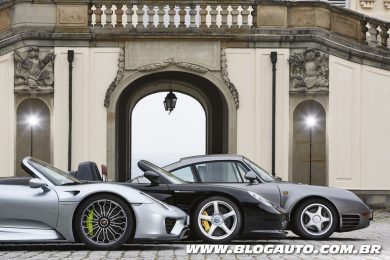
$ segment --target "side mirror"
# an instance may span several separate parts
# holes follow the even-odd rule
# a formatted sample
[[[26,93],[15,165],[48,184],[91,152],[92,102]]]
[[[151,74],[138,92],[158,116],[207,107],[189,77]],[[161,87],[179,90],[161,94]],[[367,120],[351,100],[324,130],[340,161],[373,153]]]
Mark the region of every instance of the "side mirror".
[[[144,177],[148,179],[149,181],[154,182],[156,183],[158,178],[160,177],[160,175],[153,171],[147,171],[144,173]]]
[[[275,181],[279,181],[279,182],[283,180],[281,179],[283,178],[279,177],[274,178],[277,180]]]
[[[245,174],[245,178],[251,182],[249,183],[254,183],[257,178],[257,176],[255,172],[251,171],[250,171]]]
[[[46,183],[40,179],[38,178],[34,178],[29,180],[29,184],[30,188],[42,188],[46,186]]]

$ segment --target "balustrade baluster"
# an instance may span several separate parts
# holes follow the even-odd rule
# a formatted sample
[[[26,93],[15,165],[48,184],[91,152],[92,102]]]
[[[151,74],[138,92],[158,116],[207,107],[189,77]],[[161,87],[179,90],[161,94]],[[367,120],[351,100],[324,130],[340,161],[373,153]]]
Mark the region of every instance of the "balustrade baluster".
[[[227,28],[229,27],[227,23],[229,21],[227,21],[229,13],[228,8],[228,6],[226,5],[221,5],[222,10],[220,11],[221,19],[221,28]]]
[[[363,20],[361,20],[360,23],[362,35],[361,42],[361,44],[367,45],[368,44],[367,39],[367,35],[366,35],[368,30],[367,25],[367,21]]]
[[[144,17],[143,17],[145,13],[144,8],[143,10],[144,6],[143,5],[139,6],[140,5],[137,5],[137,9],[136,11],[137,17],[137,21],[136,28],[139,29],[143,29],[145,27],[144,24]]]
[[[96,10],[94,11],[95,15],[95,25],[93,26],[98,27],[102,27],[102,25],[101,18],[103,13],[102,9],[102,5],[98,4],[95,4],[95,6]]]
[[[147,28],[150,29],[155,28],[154,23],[154,17],[155,13],[154,6],[148,6],[147,14],[148,20]]]
[[[378,46],[378,36],[379,32],[377,28],[378,26],[379,25],[375,23],[370,21],[369,26],[370,24],[370,28],[368,30],[370,36],[369,39],[369,45],[374,46],[374,47]]]
[[[242,24],[241,28],[245,29],[249,29],[250,27],[248,22],[248,18],[250,14],[250,11],[248,10],[249,6],[245,5],[243,5],[242,8],[243,10],[241,12],[242,20]]]
[[[127,19],[127,23],[125,27],[128,28],[134,28],[133,23],[133,17],[134,13],[133,9],[133,5],[129,5],[128,7],[127,5],[127,10],[125,12]]]
[[[175,22],[175,18],[176,14],[175,5],[169,5],[168,13],[169,17],[169,21],[168,28],[174,28],[176,27]]]
[[[157,28],[165,28],[164,21],[165,11],[164,7],[166,6],[162,5],[159,5],[158,8],[157,12],[158,18],[158,23]]]
[[[200,14],[200,19],[199,28],[203,28],[201,29],[207,28],[206,19],[208,13],[207,9],[207,5],[203,4],[201,4],[200,7],[199,16]]]
[[[380,34],[381,38],[380,47],[386,49],[387,49],[388,42],[389,36],[389,32],[388,34],[389,27],[386,27],[386,25],[381,25],[381,32]]]
[[[196,22],[196,16],[197,14],[196,5],[190,5],[189,16],[190,16],[190,20],[189,27],[193,28],[196,27],[197,27]]]
[[[106,8],[106,11],[105,9],[104,13],[106,16],[106,24],[103,26],[107,28],[111,28],[113,27],[112,22],[112,13],[113,15],[112,5],[110,4],[105,4]]]
[[[124,18],[122,18],[124,11],[123,13],[122,7],[123,9],[123,5],[121,4],[117,4],[116,6],[117,8],[115,12],[116,16],[116,23],[115,27],[121,27],[119,28],[123,27],[123,23],[122,19]]]
[[[210,28],[218,28],[217,22],[217,18],[218,14],[217,5],[210,5],[211,9],[210,11],[211,21]]]
[[[238,18],[240,11],[239,13],[238,7],[240,6],[236,5],[232,5],[231,7],[232,9],[231,13],[232,17],[232,23],[231,28],[239,28],[238,22]]]
[[[187,14],[185,7],[186,9],[185,5],[179,5],[179,9],[178,13],[179,17],[179,26],[177,27],[181,28],[185,28],[186,27],[185,20],[186,12]]]

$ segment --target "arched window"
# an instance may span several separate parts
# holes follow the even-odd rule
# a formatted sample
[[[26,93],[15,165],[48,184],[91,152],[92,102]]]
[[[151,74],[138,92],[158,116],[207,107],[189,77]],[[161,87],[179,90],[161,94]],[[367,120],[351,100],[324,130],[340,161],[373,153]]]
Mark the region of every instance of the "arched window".
[[[17,109],[16,143],[16,171],[16,176],[24,176],[25,174],[24,170],[20,166],[21,160],[28,155],[50,163],[51,162],[50,143],[50,111],[46,104],[41,100],[37,98],[30,98],[22,101],[19,105]]]
[[[326,167],[326,114],[322,105],[316,101],[312,100],[305,100],[298,105],[294,111],[293,118],[293,153],[292,176],[293,182],[317,185],[327,185]]]

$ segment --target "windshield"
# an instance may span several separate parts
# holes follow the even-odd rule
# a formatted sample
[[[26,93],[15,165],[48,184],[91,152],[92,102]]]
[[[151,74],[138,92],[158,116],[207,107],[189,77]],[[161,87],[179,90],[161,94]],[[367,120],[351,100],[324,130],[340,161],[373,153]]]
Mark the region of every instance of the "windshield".
[[[30,165],[37,171],[41,174],[48,180],[57,186],[73,184],[80,184],[81,182],[77,179],[66,173],[56,168],[51,165],[39,160],[32,158],[28,160],[29,165]]]
[[[244,158],[244,162],[249,165],[250,168],[258,174],[261,179],[265,182],[273,182],[275,181],[274,177],[259,166],[253,162],[246,158]]]
[[[143,159],[142,164],[143,164],[148,167],[148,170],[152,171],[167,179],[167,180],[173,184],[183,184],[187,183],[183,180],[157,166],[148,161],[144,161]],[[142,167],[141,170],[143,170]]]

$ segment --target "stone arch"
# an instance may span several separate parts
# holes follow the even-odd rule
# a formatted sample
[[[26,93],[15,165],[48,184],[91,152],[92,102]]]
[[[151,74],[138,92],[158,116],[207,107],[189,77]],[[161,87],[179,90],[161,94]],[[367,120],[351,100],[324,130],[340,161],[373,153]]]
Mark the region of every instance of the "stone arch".
[[[293,146],[292,159],[292,181],[302,183],[317,185],[327,185],[328,178],[327,171],[327,150],[326,119],[327,119],[325,107],[318,101],[313,99],[306,99],[296,105],[293,111],[292,125],[293,131],[292,142]],[[310,170],[309,167],[310,163],[309,159],[310,143],[310,128],[305,125],[305,118],[309,116],[315,116],[317,120],[316,126],[312,130],[312,175],[310,179]]]
[[[236,109],[236,104],[232,94],[226,85],[220,73],[214,73],[210,72],[204,73],[188,72],[188,70],[177,68],[169,68],[156,72],[141,72],[137,71],[129,72],[125,72],[123,79],[115,88],[111,93],[108,108],[108,148],[107,161],[110,179],[124,180],[123,171],[128,172],[129,166],[128,162],[123,167],[124,161],[120,157],[124,153],[123,148],[119,149],[120,140],[126,133],[118,131],[120,125],[126,119],[118,112],[124,110],[131,111],[139,100],[148,95],[154,93],[168,90],[168,78],[171,79],[175,91],[184,93],[191,96],[200,102],[206,112],[207,129],[207,153],[236,153],[236,120],[237,114]],[[223,135],[219,145],[220,149],[216,149],[216,136],[215,132],[218,127]],[[125,106],[121,99],[126,95],[127,102]],[[215,115],[218,105],[220,108],[220,116]],[[217,126],[218,119],[224,121]],[[214,106],[214,112],[210,109]]]

